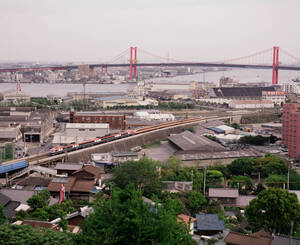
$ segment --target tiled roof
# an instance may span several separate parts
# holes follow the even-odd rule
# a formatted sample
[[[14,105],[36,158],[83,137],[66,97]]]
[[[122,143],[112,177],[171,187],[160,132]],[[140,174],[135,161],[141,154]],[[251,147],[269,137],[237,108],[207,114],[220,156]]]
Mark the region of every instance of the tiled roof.
[[[236,206],[241,207],[245,207],[249,205],[250,201],[257,197],[258,196],[250,195],[246,195],[248,196],[241,195],[240,197],[239,195],[236,201]]]
[[[58,163],[55,167],[56,170],[72,170],[76,171],[81,169],[82,167],[82,165],[81,164],[77,164],[63,163]]]
[[[9,201],[7,205],[3,207],[3,209],[6,215],[6,217],[10,218],[15,217],[15,216],[17,212],[17,211],[14,210],[20,205],[20,202],[16,201]]]
[[[238,198],[239,195],[238,190],[239,189],[222,188],[209,188],[209,197],[226,198]]]
[[[220,231],[224,229],[224,221],[220,220],[217,214],[196,214],[196,219],[197,230],[200,231]]]
[[[270,245],[273,239],[274,238],[270,235],[269,234],[255,233],[251,235],[246,235],[241,233],[233,232],[231,230],[224,240],[226,243],[234,245]]]
[[[83,168],[73,173],[73,175],[77,175],[75,174],[81,171],[85,171],[89,173],[94,175],[96,178],[100,178],[101,176],[101,172],[102,172],[100,168],[92,166],[93,165],[90,165],[86,166]]]
[[[72,188],[71,187],[71,191],[82,192],[91,192],[94,188],[94,181],[92,180],[76,180]]]
[[[56,224],[52,224],[52,223],[47,221],[33,220],[24,220],[22,223],[22,225],[29,225],[33,228],[48,228],[53,229],[58,225]]]
[[[193,223],[196,221],[196,218],[193,218],[193,217],[182,214],[181,214],[177,216],[177,222],[181,223],[182,222],[183,222],[188,225],[188,224]]]
[[[11,199],[7,196],[1,193],[0,194],[0,204],[3,206],[5,206]]]
[[[30,176],[25,179],[24,179],[17,183],[17,185],[24,186],[48,186],[51,180],[50,178],[41,177],[33,176],[35,177]]]
[[[62,182],[61,183],[60,179],[62,180],[63,178],[56,178],[52,179],[52,180],[49,184],[47,188],[50,192],[59,192],[61,188],[62,183],[63,184],[65,189],[65,192],[70,192],[72,187],[74,184],[76,179],[74,178],[76,177],[70,177],[66,178],[63,179],[67,180]]]
[[[24,204],[27,204],[27,200],[34,195],[34,191],[25,190],[21,190],[13,189],[3,188],[5,189],[1,189],[0,192],[1,193],[7,196],[13,201],[17,201]]]

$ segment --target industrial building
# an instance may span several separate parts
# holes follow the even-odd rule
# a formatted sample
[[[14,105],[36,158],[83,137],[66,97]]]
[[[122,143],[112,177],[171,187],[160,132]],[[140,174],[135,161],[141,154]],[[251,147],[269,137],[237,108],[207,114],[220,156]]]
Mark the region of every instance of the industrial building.
[[[7,124],[5,125],[1,124],[0,127],[0,148],[4,147],[5,143],[9,142],[13,142],[13,143],[17,142],[22,139],[21,125],[17,124],[18,125],[11,124]]]
[[[272,100],[231,100],[228,104],[229,108],[238,109],[249,109],[266,108],[274,108],[274,102],[273,104]]]
[[[300,133],[299,129],[300,121],[300,103],[288,103],[283,106],[282,124],[282,142],[288,149],[288,154],[290,158],[300,158]]]
[[[69,119],[70,123],[108,123],[110,129],[125,129],[126,127],[126,118],[124,113],[124,115],[118,114],[106,114],[102,112],[80,112],[70,111],[69,115]]]
[[[262,94],[262,99],[264,100],[271,101],[274,103],[272,104],[281,105],[285,102],[286,98],[286,93],[283,91],[263,91]]]
[[[6,102],[10,102],[15,104],[19,104],[25,102],[30,102],[31,97],[23,92],[22,91],[12,90],[14,89],[5,91],[2,93],[3,97],[3,101]]]
[[[263,97],[263,92],[266,91],[271,92],[275,92],[277,88],[272,86],[273,87],[225,87],[213,88],[210,92],[209,97],[214,98],[222,98],[236,100],[261,100]]]
[[[54,135],[53,144],[56,145],[60,145],[69,144],[73,142],[77,143],[103,136],[107,134],[109,134],[110,130],[109,128],[109,124],[105,123],[68,123],[66,124],[65,125],[65,130],[62,132],[57,133]]]
[[[35,107],[0,107],[0,124],[14,125],[14,127],[17,125],[21,125],[21,130],[24,141],[29,142],[43,142],[48,135],[52,133],[53,127],[53,116],[51,111],[47,110],[39,110]],[[8,126],[8,131],[10,130]]]
[[[175,120],[175,118],[173,114],[169,113],[161,113],[160,111],[154,110],[156,111],[138,111],[134,113],[136,117],[137,117],[141,120],[158,121],[156,120],[163,121],[171,121]]]

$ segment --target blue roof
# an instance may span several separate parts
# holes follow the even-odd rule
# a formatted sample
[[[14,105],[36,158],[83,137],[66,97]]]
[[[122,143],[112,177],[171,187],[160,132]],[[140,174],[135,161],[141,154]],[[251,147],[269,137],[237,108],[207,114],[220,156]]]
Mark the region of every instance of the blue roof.
[[[20,169],[24,168],[28,166],[28,164],[26,160],[21,160],[23,161],[20,161],[6,165],[1,165],[0,168],[0,174],[6,173],[9,172]]]
[[[216,214],[196,214],[196,220],[197,218],[196,225],[196,229],[202,231],[217,231],[224,230],[224,221],[219,219],[218,215]]]
[[[218,133],[225,133],[225,130],[220,129],[215,127],[210,127],[212,128],[208,128],[211,130]]]

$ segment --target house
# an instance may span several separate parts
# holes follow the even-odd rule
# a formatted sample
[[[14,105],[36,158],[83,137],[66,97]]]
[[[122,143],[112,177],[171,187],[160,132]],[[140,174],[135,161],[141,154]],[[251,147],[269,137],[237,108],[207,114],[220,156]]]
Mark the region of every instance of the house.
[[[12,224],[15,225],[28,225],[35,229],[43,228],[47,228],[52,230],[55,231],[62,231],[62,230],[58,224],[59,223],[52,223],[48,221],[34,220],[18,220]],[[81,231],[79,226],[67,225],[67,227],[68,231],[74,233],[78,233]]]
[[[138,161],[139,159],[138,152],[129,151],[127,152],[112,152],[112,159],[113,163],[118,165],[119,164],[130,160],[134,161]]]
[[[72,175],[73,176],[77,179],[80,180],[93,180],[95,185],[100,182],[101,182],[101,174],[102,172],[100,168],[95,167],[91,165],[88,165],[79,170],[75,171]]]
[[[199,235],[205,235],[209,236],[214,235],[220,233],[222,233],[224,229],[224,221],[219,219],[218,215],[216,214],[209,214],[199,213],[201,214],[196,214],[196,220],[194,228],[195,228],[195,233]]]
[[[52,179],[48,186],[48,190],[49,190],[52,196],[58,197],[62,186],[64,187],[66,196],[73,199],[82,199],[92,201],[93,199],[93,195],[95,192],[95,184],[101,184],[101,169],[98,168],[91,165],[88,165],[81,169],[74,172],[71,176],[65,177],[56,177]]]
[[[248,206],[251,200],[252,200],[257,197],[253,195],[239,195],[238,190],[239,189],[223,188],[209,188],[209,198],[218,201],[221,205],[225,206],[236,207],[240,207],[242,208]]]
[[[193,217],[182,214],[181,214],[177,216],[177,221],[178,223],[182,223],[187,226],[188,230],[191,232],[189,232],[192,236],[194,233],[194,224],[196,220],[196,218],[193,218]]]
[[[82,165],[81,164],[69,163],[59,163],[55,166],[54,170],[55,169],[57,170],[57,174],[59,175],[63,174],[67,174],[68,176],[73,174],[74,172],[79,170],[82,169]]]
[[[95,188],[94,181],[92,180],[86,180],[78,179],[78,180],[73,176],[69,176],[71,177],[57,177],[53,178],[49,185],[47,189],[50,191],[51,195],[55,197],[59,197],[59,193],[63,185],[65,192],[66,197],[76,199],[92,200],[93,192]]]
[[[0,193],[0,204],[2,205],[3,209],[4,212],[7,218],[11,218],[15,217],[16,211],[15,209],[20,205],[20,202],[14,201],[12,201],[9,197],[5,195]]]
[[[80,207],[80,211],[78,211],[71,213],[67,214],[65,218],[67,221],[69,226],[78,226],[82,223],[84,219],[90,215],[90,214],[94,212],[94,208],[92,207],[85,206],[81,208]],[[58,224],[61,220],[61,218],[57,218],[53,220],[50,222],[53,224]]]
[[[2,205],[5,213],[8,218],[13,218],[18,211],[22,210],[27,211],[30,207],[27,202],[27,200],[33,196],[36,192],[35,191],[25,190],[21,190],[4,188],[0,190],[0,202]],[[53,198],[50,198],[50,200],[49,205],[51,205],[58,201],[57,200]]]
[[[51,178],[47,178],[43,176],[44,177],[38,176],[29,176],[20,181],[15,185],[15,189],[22,190],[29,190],[33,191],[34,190],[36,191],[46,189],[49,184],[51,180]]]
[[[262,231],[257,232],[249,235],[244,234],[230,231],[224,240],[224,241],[226,244],[227,245],[271,245],[273,240],[273,237],[268,233],[262,230]],[[277,244],[280,245],[278,244],[283,245],[282,243]]]
[[[239,189],[223,188],[209,188],[209,198],[220,202],[223,206],[234,206],[236,205],[236,201],[239,195],[238,190]]]
[[[116,152],[100,153],[92,154],[91,157],[92,162],[93,162],[97,165],[117,165],[124,162],[131,160],[135,161],[139,160],[138,152],[130,151],[126,152]]]

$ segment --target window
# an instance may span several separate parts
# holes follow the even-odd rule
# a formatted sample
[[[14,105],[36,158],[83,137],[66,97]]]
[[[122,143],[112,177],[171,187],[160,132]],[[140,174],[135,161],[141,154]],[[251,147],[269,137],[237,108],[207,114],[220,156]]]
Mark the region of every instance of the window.
[[[89,131],[95,131],[95,129],[89,129]]]
[[[85,131],[85,129],[79,129],[79,131]]]

